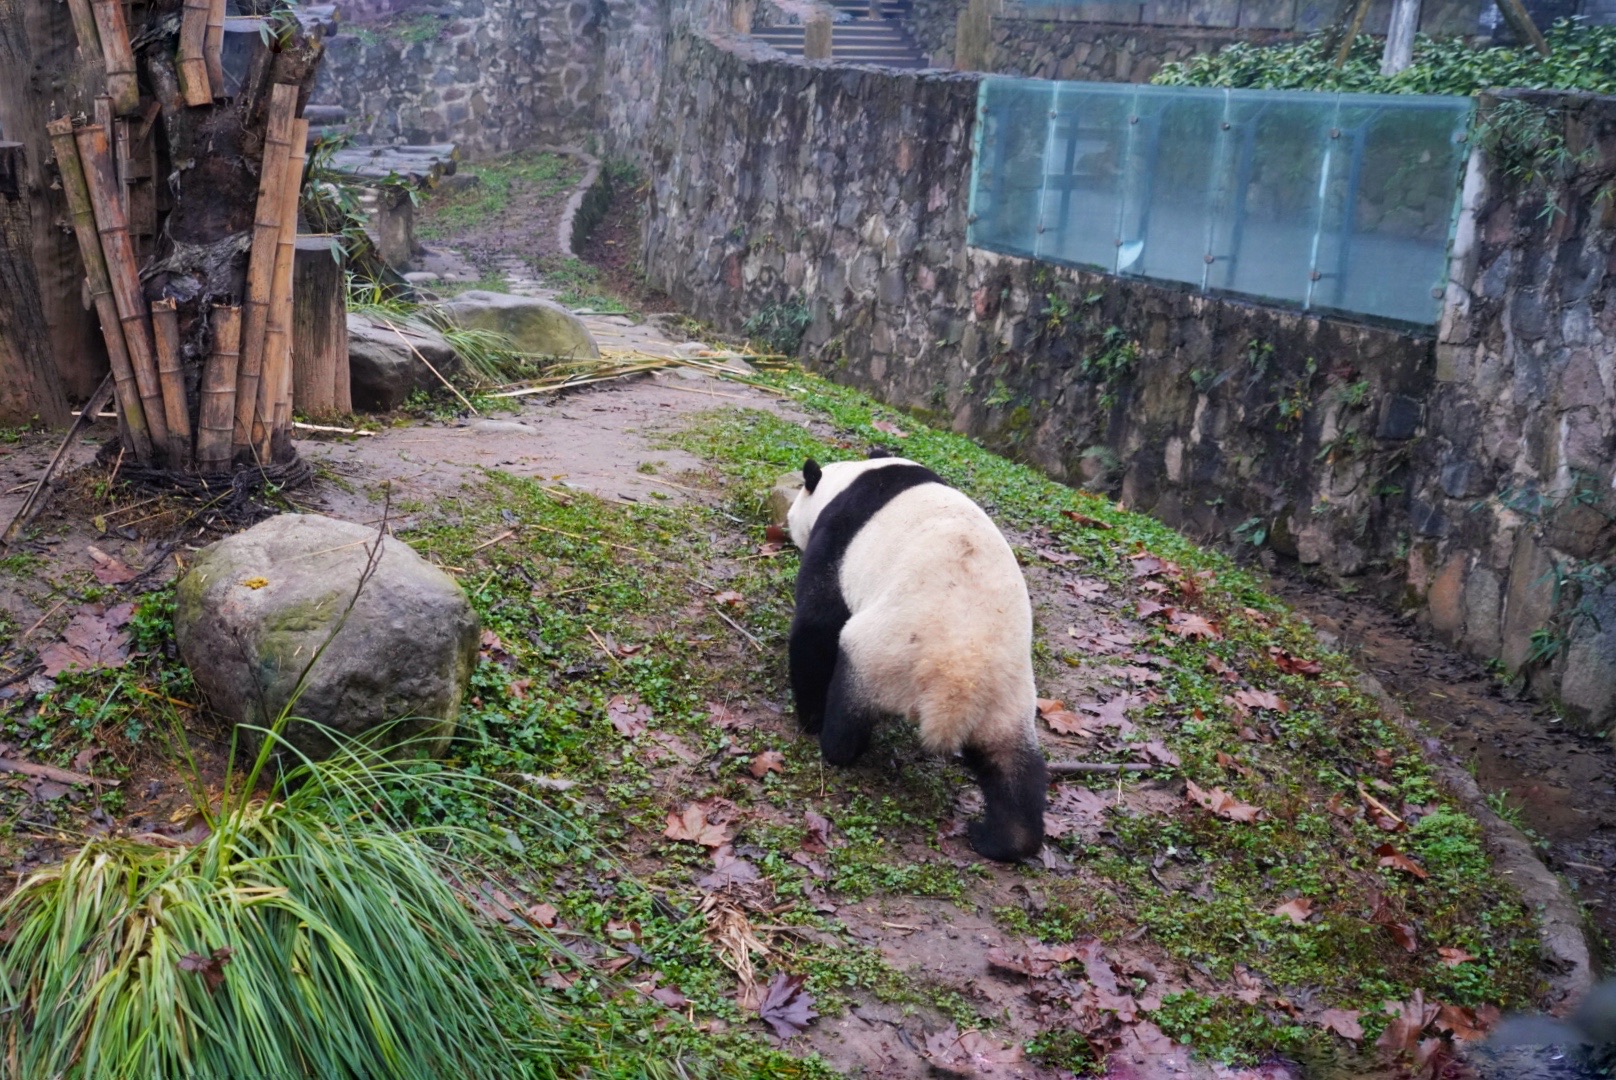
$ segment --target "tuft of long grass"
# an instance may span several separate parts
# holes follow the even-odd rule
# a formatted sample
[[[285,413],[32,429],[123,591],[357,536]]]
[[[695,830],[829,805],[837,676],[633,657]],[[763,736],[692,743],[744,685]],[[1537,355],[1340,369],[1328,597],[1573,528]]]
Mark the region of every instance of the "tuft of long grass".
[[[63,864],[33,873],[0,907],[6,978],[0,981],[0,1057],[12,1077],[235,1078],[239,1077],[410,1078],[449,1076],[547,1077],[568,1074],[606,1040],[537,998],[506,933],[481,924],[450,883],[462,868],[444,843],[481,839],[437,829],[431,837],[356,813],[354,794],[377,780],[345,763],[305,767],[296,791],[279,801],[252,800],[218,821],[210,835],[193,846],[167,846],[127,839],[94,840]]]

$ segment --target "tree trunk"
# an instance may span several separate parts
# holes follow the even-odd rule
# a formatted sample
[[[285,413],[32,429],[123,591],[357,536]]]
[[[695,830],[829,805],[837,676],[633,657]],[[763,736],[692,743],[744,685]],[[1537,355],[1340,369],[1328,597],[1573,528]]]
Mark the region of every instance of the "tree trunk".
[[[332,254],[331,237],[306,237],[298,241],[296,258],[295,305],[292,327],[294,400],[303,413],[310,416],[344,415],[352,411],[348,364],[345,268]]]
[[[39,301],[39,291],[33,265],[32,216],[22,189],[24,147],[18,143],[0,143],[0,424],[26,424],[36,418],[51,427],[65,423],[70,414],[52,358],[48,328]]]
[[[1394,0],[1389,29],[1381,66],[1381,75],[1386,76],[1394,75],[1404,70],[1411,64],[1415,37],[1420,17],[1421,0]]]

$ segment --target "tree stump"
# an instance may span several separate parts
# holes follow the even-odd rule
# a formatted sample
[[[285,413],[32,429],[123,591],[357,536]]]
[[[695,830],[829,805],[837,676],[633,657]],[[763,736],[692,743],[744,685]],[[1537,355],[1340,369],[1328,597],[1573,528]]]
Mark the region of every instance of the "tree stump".
[[[344,415],[352,411],[349,371],[349,349],[346,304],[345,264],[333,257],[333,242],[330,237],[302,237],[297,241],[293,320],[293,398],[302,412],[310,416]]]

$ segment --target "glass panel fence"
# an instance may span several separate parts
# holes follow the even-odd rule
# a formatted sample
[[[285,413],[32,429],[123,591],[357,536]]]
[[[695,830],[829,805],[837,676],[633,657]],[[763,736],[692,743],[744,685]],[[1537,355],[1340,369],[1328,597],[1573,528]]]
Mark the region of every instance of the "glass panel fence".
[[[1073,83],[989,78],[982,82],[968,243],[979,248],[1245,296],[1293,307],[1427,326],[1437,322],[1472,107],[1471,98],[1260,91]]]

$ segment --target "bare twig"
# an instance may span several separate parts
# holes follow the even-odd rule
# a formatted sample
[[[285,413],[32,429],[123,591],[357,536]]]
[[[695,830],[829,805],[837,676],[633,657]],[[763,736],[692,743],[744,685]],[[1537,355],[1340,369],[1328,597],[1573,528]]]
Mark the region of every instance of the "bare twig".
[[[49,482],[73,440],[87,423],[93,423],[96,414],[112,397],[114,386],[113,377],[109,374],[104,379],[90,400],[71,426],[38,481],[0,537],[0,546],[9,545],[43,507]]]
[[[1149,772],[1161,767],[1145,763],[1096,763],[1072,761],[1054,761],[1047,764],[1047,772],[1052,775],[1097,774],[1110,774],[1130,772]]]
[[[0,757],[0,773],[16,773],[67,784],[81,784],[101,786],[118,786],[120,782],[116,779],[98,778],[56,767]]]
[[[715,610],[715,614],[747,639],[760,653],[765,651],[763,644],[754,636],[723,612]]]

